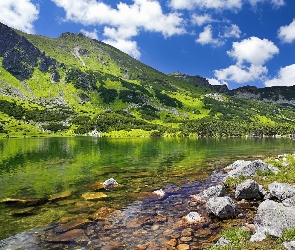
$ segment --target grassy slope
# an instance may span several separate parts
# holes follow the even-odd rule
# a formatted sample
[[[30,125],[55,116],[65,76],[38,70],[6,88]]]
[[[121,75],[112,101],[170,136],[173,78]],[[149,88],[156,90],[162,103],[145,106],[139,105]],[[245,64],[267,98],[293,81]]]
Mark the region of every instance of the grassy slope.
[[[59,64],[57,68],[61,80],[56,83],[51,83],[51,73],[43,73],[36,68],[31,78],[21,82],[11,75],[0,66],[0,84],[8,90],[0,96],[0,100],[14,101],[25,108],[24,117],[27,110],[34,109],[42,110],[47,108],[51,112],[67,112],[67,116],[54,118],[44,121],[33,118],[31,122],[27,120],[13,117],[13,114],[6,114],[5,122],[2,118],[2,124],[5,130],[12,127],[11,125],[18,122],[21,129],[19,133],[14,133],[14,129],[9,130],[10,135],[21,134],[23,130],[33,134],[47,132],[54,126],[62,124],[61,130],[57,127],[54,131],[69,134],[80,133],[90,131],[96,127],[101,115],[107,112],[123,112],[131,116],[124,122],[132,124],[124,130],[136,129],[140,128],[147,131],[159,130],[174,133],[181,129],[182,124],[189,120],[197,120],[207,117],[213,117],[223,120],[230,120],[257,121],[268,125],[283,121],[294,123],[295,119],[295,112],[288,108],[252,101],[245,101],[226,96],[222,102],[204,96],[212,91],[196,84],[193,77],[182,79],[176,78],[172,75],[166,75],[150,67],[143,64],[111,46],[84,36],[66,33],[57,38],[49,38],[41,36],[30,35],[17,31],[21,35],[25,37],[48,56],[55,59]],[[74,123],[78,116],[83,120],[91,119],[93,124],[85,129],[76,130],[87,123],[79,121]],[[124,128],[109,125],[110,129],[107,133]],[[23,123],[33,126],[39,121],[37,128],[29,129]],[[119,121],[122,117],[117,114],[115,122]],[[83,78],[87,80],[87,84],[83,84]],[[136,125],[137,121],[142,125]],[[10,94],[16,92],[20,94]]]

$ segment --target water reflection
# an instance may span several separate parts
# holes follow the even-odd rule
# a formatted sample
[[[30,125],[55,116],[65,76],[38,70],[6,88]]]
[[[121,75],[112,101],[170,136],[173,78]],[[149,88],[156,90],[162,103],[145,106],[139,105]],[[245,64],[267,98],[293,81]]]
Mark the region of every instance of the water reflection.
[[[222,167],[238,159],[255,159],[263,156],[294,152],[294,141],[287,139],[274,139],[270,138],[258,139],[246,139],[242,138],[228,139],[171,139],[149,138],[121,139],[78,137],[73,138],[41,138],[7,139],[0,140],[0,199],[9,198],[47,198],[51,195],[69,190],[73,192],[62,204],[49,203],[41,208],[36,214],[20,218],[12,215],[14,211],[0,203],[0,239],[8,236],[37,226],[41,226],[59,220],[73,210],[72,204],[82,201],[82,194],[88,191],[89,184],[104,181],[112,177],[116,179],[122,186],[115,192],[108,192],[108,198],[105,202],[108,206],[120,208],[139,198],[142,192],[150,191],[161,188],[169,184],[181,185],[185,182],[199,180],[214,169]]]

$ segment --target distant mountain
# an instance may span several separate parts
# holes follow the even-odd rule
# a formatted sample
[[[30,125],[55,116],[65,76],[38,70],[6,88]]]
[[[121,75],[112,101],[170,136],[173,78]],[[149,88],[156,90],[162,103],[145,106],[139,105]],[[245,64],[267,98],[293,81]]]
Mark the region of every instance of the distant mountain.
[[[241,87],[231,91],[230,92],[229,94],[234,97],[239,98],[254,100],[257,100],[269,103],[277,104],[281,104],[291,106],[295,106],[295,83],[294,81],[294,86],[286,87],[288,86],[276,86],[272,87],[258,88],[254,86],[247,86]]]
[[[277,133],[284,134],[292,132],[295,119],[295,112],[289,106],[273,105],[277,103],[286,104],[283,100],[288,100],[288,105],[293,105],[293,97],[290,93],[294,88],[273,88],[272,92],[267,89],[242,88],[235,90],[228,90],[227,86],[213,86],[209,84],[208,80],[200,76],[190,76],[179,73],[166,75],[134,59],[115,48],[102,42],[88,38],[81,34],[64,33],[58,38],[50,38],[22,33],[0,23],[0,136],[45,136],[50,134],[75,135],[120,136],[236,136],[255,133],[259,130],[263,134],[270,134],[263,131],[263,127],[275,126],[272,134]],[[219,129],[208,126],[209,122],[218,125]],[[284,124],[284,130],[278,131],[278,124]],[[229,128],[225,131],[222,126],[230,122]],[[204,130],[209,129],[210,133]]]

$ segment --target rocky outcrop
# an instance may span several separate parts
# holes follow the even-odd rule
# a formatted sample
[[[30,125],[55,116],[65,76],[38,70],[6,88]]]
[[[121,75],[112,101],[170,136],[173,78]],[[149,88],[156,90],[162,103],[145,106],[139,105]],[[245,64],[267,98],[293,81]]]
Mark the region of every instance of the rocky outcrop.
[[[286,207],[281,203],[276,202],[271,200],[266,200],[259,205],[257,213],[254,220],[254,224],[256,233],[251,237],[251,241],[260,241],[266,238],[266,234],[268,234],[277,237],[281,237],[283,230],[288,229],[295,228],[295,206],[290,207]]]
[[[57,61],[47,56],[36,47],[32,44],[24,37],[19,35],[12,29],[4,24],[0,23],[0,57],[3,57],[2,66],[5,69],[15,77],[20,80],[24,80],[32,77],[35,66],[44,73],[49,72],[53,74],[55,82],[59,80],[59,75],[56,69],[57,65]]]

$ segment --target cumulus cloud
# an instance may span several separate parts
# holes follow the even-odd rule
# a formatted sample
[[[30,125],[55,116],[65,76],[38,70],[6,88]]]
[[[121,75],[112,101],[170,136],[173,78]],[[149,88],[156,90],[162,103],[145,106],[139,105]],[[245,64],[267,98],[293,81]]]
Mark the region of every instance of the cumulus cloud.
[[[241,32],[240,28],[237,25],[233,24],[231,26],[227,26],[224,28],[224,32],[223,37],[228,38],[232,37],[236,38],[240,38]]]
[[[252,6],[256,6],[259,3],[265,3],[263,2],[269,3],[275,8],[281,7],[281,6],[285,5],[285,0],[269,0],[271,1],[267,0],[249,0],[249,2]]]
[[[87,37],[89,37],[89,38],[98,40],[97,30],[95,29],[92,31],[87,31],[83,29],[82,29],[79,31]]]
[[[218,80],[225,81],[234,81],[238,83],[244,83],[250,81],[259,80],[263,80],[268,72],[267,68],[263,65],[269,60],[276,54],[279,53],[279,48],[270,41],[266,39],[260,39],[256,37],[251,37],[240,42],[234,42],[231,50],[226,53],[236,60],[236,64],[232,65],[227,68],[213,71]]]
[[[272,42],[266,39],[260,39],[256,37],[250,37],[250,38],[242,40],[241,42],[235,42],[234,41],[232,50],[227,52],[229,56],[230,56],[237,60],[237,64],[241,65],[242,64],[246,62],[247,62],[254,65],[262,65],[267,61],[272,58],[275,54],[279,53],[279,50],[277,46]]]
[[[214,78],[207,78],[207,79],[209,82],[209,84],[214,85],[224,85],[224,84],[228,86],[228,83],[224,81],[220,81]]]
[[[211,16],[212,15],[207,14],[201,15],[193,14],[191,18],[191,20],[192,24],[196,25],[201,26],[207,23],[213,22],[214,21]]]
[[[194,41],[203,45],[208,44],[210,44],[214,46],[219,46],[223,45],[223,42],[218,39],[214,38],[213,37],[212,30],[212,26],[210,25],[206,25],[208,26],[204,27],[204,31],[200,33],[198,38]]]
[[[265,66],[258,65],[258,66],[252,64],[250,67],[238,65],[232,65],[227,68],[219,70],[215,70],[214,73],[218,80],[225,81],[234,81],[238,83],[244,83],[250,81],[257,80],[255,79],[260,79],[267,74],[268,70]]]
[[[225,10],[236,10],[241,9],[242,5],[242,0],[185,0],[187,1],[181,0],[171,0],[170,2],[170,6],[174,9],[192,9],[196,8],[201,9],[206,9]]]
[[[56,5],[64,9],[66,13],[65,20],[83,24],[86,25],[105,25],[108,27],[112,27],[115,29],[110,29],[104,32],[106,36],[110,35],[106,40],[118,45],[122,48],[123,40],[125,40],[127,45],[131,45],[137,44],[130,41],[131,36],[138,35],[138,30],[143,30],[153,32],[158,32],[163,34],[163,36],[168,37],[185,33],[184,21],[180,14],[175,12],[166,14],[164,14],[161,6],[158,1],[152,0],[134,0],[134,4],[130,5],[121,2],[118,4],[116,9],[100,1],[94,0],[52,0]],[[120,38],[114,38],[113,33],[120,34]],[[123,36],[121,32],[123,30],[130,32]],[[129,50],[124,50],[128,53]]]
[[[33,23],[38,17],[39,11],[37,7],[29,0],[1,0],[0,3],[0,22],[1,22],[9,26],[17,29],[27,33],[34,33],[34,28]]]
[[[108,39],[102,41],[104,42],[115,47],[120,50],[123,51],[136,59],[139,59],[141,55],[140,51],[139,50],[136,42],[134,41],[123,39]]]
[[[278,30],[278,35],[282,42],[289,43],[293,42],[295,39],[295,19],[293,19],[292,23],[289,25],[280,27],[279,32]]]
[[[138,31],[136,27],[120,27],[116,29],[117,28],[109,27],[105,27],[104,30],[104,36],[109,38],[102,41],[106,43],[107,43],[130,55],[136,59],[140,58],[141,54],[136,42],[129,39],[132,37],[138,35]]]
[[[277,86],[291,86],[295,85],[295,64],[291,64],[293,65],[290,65],[280,69],[277,77],[274,78],[270,80],[265,81],[265,83],[264,83],[266,87]]]

